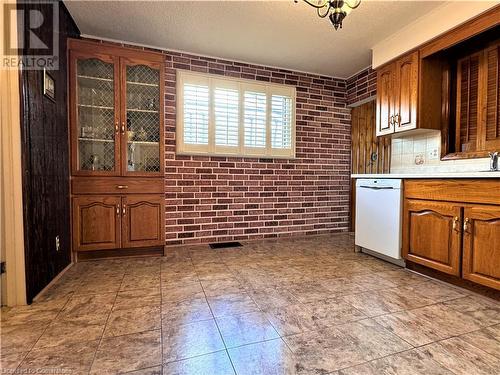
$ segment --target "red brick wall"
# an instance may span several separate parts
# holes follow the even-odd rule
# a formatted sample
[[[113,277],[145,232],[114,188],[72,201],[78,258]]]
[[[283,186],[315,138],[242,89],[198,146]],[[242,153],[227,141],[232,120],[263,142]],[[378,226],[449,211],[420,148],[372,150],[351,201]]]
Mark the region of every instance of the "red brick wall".
[[[346,231],[348,227],[350,155],[350,110],[346,108],[345,81],[326,77],[191,55],[168,53],[166,57],[166,126],[165,130],[166,146],[166,244],[227,241]],[[295,85],[297,89],[296,140],[296,160],[240,158],[176,156],[175,151],[176,99],[176,69],[184,69],[242,78]]]
[[[345,80],[285,70],[179,53],[163,52],[165,57],[165,162],[166,236],[166,245],[218,242],[298,235],[330,233],[348,230],[350,162],[350,110],[346,106],[346,84]],[[175,154],[176,107],[176,69],[183,69],[227,76],[295,85],[297,90],[296,113],[296,160],[222,157],[179,156]]]
[[[377,79],[376,71],[369,67],[354,75],[347,79],[347,104],[350,105],[359,102],[368,98],[376,95],[376,77]]]

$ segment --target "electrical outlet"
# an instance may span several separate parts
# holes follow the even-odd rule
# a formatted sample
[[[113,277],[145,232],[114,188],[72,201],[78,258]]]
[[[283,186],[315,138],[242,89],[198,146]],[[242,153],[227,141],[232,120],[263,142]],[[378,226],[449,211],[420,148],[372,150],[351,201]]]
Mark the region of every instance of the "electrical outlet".
[[[437,160],[439,158],[438,155],[438,148],[435,148],[428,150],[428,159],[431,160]]]
[[[58,234],[55,238],[55,241],[56,251],[59,251],[60,249],[60,238]]]

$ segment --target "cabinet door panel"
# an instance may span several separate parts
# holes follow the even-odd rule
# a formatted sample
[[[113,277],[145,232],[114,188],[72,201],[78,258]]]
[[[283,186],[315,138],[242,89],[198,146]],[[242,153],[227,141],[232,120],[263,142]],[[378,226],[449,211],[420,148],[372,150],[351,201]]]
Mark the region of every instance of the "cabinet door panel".
[[[394,77],[395,65],[391,64],[378,70],[377,75],[377,97],[376,120],[376,135],[379,136],[392,133],[394,132],[393,116],[394,112],[393,104],[394,92],[393,94],[394,86]]]
[[[408,260],[450,274],[459,276],[460,272],[460,251],[461,227],[460,222],[461,208],[453,203],[411,200],[406,200],[405,203],[403,225],[403,256]]]
[[[78,251],[108,249],[115,249],[120,247],[120,206],[121,198],[116,196],[78,196],[73,198],[73,238],[74,250]]]
[[[464,213],[464,220],[468,220],[464,228],[463,255],[463,278],[500,290],[500,207],[496,206],[475,206],[465,208]]]
[[[111,176],[120,174],[120,139],[118,130],[119,118],[119,65],[117,57],[99,53],[81,52],[72,51],[70,55],[70,114],[72,158],[72,168],[73,174]]]
[[[488,150],[496,150],[500,148],[500,57],[500,43],[486,50],[485,54],[486,76],[486,88],[485,92],[486,96],[485,103],[485,115],[483,116],[484,126],[484,135],[481,140],[485,144],[481,145],[481,149]]]
[[[395,76],[396,77],[395,120],[396,132],[417,128],[417,123],[416,119],[417,115],[417,107],[418,101],[417,97],[418,89],[418,52],[415,52],[397,61]]]
[[[120,62],[121,66],[122,94],[123,143],[122,147],[123,175],[146,176],[163,175],[163,163],[160,157],[163,149],[163,85],[163,72],[161,64],[134,58],[121,58]]]
[[[123,198],[123,208],[122,212],[123,216],[123,248],[134,247],[159,246],[164,244],[164,195],[132,195]]]

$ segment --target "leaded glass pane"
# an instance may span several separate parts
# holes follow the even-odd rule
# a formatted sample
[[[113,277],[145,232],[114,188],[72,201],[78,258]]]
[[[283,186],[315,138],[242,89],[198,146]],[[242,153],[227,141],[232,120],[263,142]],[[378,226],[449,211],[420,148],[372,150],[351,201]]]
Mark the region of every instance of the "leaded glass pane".
[[[93,58],[77,61],[77,100],[79,169],[89,171],[113,171],[115,167],[114,108],[114,67],[112,63],[108,63]]]
[[[126,94],[127,138],[127,171],[150,172],[156,172],[160,171],[160,116],[159,105],[160,101],[159,78],[159,70],[143,65],[127,66],[126,71]]]

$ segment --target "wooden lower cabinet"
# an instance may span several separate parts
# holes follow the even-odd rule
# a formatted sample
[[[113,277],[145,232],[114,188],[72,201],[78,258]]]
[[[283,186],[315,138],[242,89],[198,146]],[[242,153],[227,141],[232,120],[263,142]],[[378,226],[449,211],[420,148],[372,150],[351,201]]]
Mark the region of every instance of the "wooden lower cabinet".
[[[73,196],[73,251],[109,250],[113,249],[162,246],[164,242],[164,210],[163,195],[154,194],[148,195],[136,195],[132,194],[121,196],[95,195]]]
[[[163,195],[150,196],[146,195],[130,195],[123,198],[122,203],[123,216],[122,221],[122,247],[126,248],[154,246],[163,245],[164,242],[163,238],[164,228],[162,224],[164,222]]]
[[[120,214],[121,196],[79,196],[73,198],[73,248],[77,251],[86,251],[106,249],[115,249],[120,247],[121,237],[121,216]]]
[[[491,287],[500,290],[500,206],[476,205],[464,208],[463,260],[462,267],[462,274],[465,279]]]
[[[455,203],[406,199],[405,204],[403,223],[403,255],[407,260],[456,276],[460,276],[461,232],[461,207]]]
[[[489,287],[500,290],[500,196],[497,192],[500,185],[500,179],[495,178],[489,179],[405,179],[404,184],[403,241],[402,253],[405,259],[411,263],[415,263]]]

